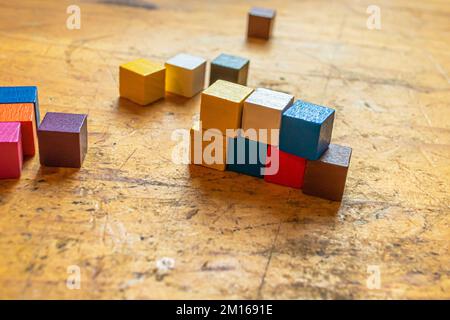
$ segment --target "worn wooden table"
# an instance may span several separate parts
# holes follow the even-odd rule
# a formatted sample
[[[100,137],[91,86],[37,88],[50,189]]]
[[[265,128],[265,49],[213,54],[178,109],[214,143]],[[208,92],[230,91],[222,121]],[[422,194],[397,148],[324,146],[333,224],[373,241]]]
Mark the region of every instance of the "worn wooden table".
[[[259,3],[279,10],[273,39],[268,42],[245,41],[246,12],[251,3],[238,1],[102,1],[76,1],[81,9],[81,30],[66,29],[67,7],[75,1],[0,1],[0,85],[38,85],[42,114],[48,111],[89,113],[89,152],[82,170],[41,168],[37,157],[26,162],[22,180],[0,182],[0,298],[399,298],[450,298],[450,206],[449,201],[450,179],[450,8],[446,0],[424,1],[377,1],[381,11],[381,30],[368,30],[366,9],[373,1],[263,1]],[[212,59],[222,51],[251,58],[249,85],[290,92],[303,99],[337,108],[333,141],[353,147],[354,152],[344,199],[341,204],[305,196],[300,191],[274,185],[243,175],[175,164],[171,161],[172,149],[178,142],[170,139],[174,129],[188,129],[199,111],[199,96],[189,100],[172,96],[151,106],[141,107],[118,98],[118,64],[140,57],[163,61],[182,51]],[[66,280],[79,274],[81,287],[66,284]],[[165,257],[174,264],[168,268],[160,261]]]

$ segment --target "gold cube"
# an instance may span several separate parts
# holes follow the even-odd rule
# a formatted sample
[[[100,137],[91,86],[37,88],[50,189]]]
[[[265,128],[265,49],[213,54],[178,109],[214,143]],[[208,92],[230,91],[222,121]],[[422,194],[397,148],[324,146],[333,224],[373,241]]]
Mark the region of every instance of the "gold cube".
[[[165,91],[165,67],[161,64],[156,63],[145,59],[139,59],[120,65],[119,76],[120,97],[121,96],[141,105],[146,105],[151,103],[164,97]]]
[[[237,84],[222,80],[217,80],[216,82],[204,91],[201,96],[200,119],[203,129],[217,129],[221,131],[223,135],[226,135],[226,130],[231,129],[236,130],[241,128],[243,104],[244,100],[253,92],[253,89]]]

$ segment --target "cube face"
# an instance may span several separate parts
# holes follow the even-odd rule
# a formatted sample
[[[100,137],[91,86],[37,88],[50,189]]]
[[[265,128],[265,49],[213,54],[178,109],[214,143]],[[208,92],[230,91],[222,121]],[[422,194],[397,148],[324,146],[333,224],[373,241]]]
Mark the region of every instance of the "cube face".
[[[301,189],[303,185],[304,177],[306,166],[306,159],[298,157],[297,156],[280,151],[277,147],[268,145],[268,150],[265,174],[264,178],[267,182],[286,186],[294,188]],[[278,171],[277,166],[274,161],[278,161]],[[276,174],[271,174],[272,170]]]
[[[226,81],[218,80],[203,92],[201,98],[200,118],[204,129],[217,129],[221,131],[223,135],[226,135],[227,129],[236,130],[241,128],[243,102],[251,93],[253,89]]]
[[[256,140],[267,144],[278,145],[278,134],[280,129],[282,113],[292,104],[294,97],[288,94],[271,90],[261,88],[257,88],[244,102],[242,121],[242,127],[244,131],[253,130],[257,130],[257,135]]]
[[[228,138],[227,161],[227,170],[236,172],[260,178],[263,178],[267,155],[267,145],[263,143],[257,142],[246,138],[240,135],[235,138]]]
[[[21,124],[17,122],[0,122],[0,179],[15,179],[20,177],[22,168],[23,160],[23,154],[21,140]]]
[[[317,161],[308,161],[306,168],[303,189],[303,193],[323,198],[334,201],[341,201],[344,193],[346,179],[352,153],[352,149],[348,147],[332,144],[330,144],[328,149]]]
[[[242,85],[246,85],[248,76],[249,65],[250,61],[248,59],[236,56],[225,54],[221,54],[211,62],[210,80],[210,84],[214,84],[218,80],[223,80],[231,82]]]
[[[155,63],[145,59],[140,59],[127,63],[121,65],[119,71],[119,78],[120,96],[130,100],[141,105],[146,105],[156,101],[164,97],[165,93],[165,67],[157,63]]]
[[[79,168],[81,167],[87,152],[88,143],[87,138],[87,115],[79,114],[53,113],[47,113],[43,120],[41,125],[38,131],[38,135],[40,147],[40,160],[42,165],[53,167],[66,167]]]
[[[221,171],[226,171],[227,142],[226,138],[218,131],[212,130],[207,133],[199,128],[199,124],[197,123],[190,129],[190,163]]]
[[[282,116],[280,135],[280,150],[310,160],[317,160],[323,154],[330,144],[333,126],[335,111],[329,108],[312,104],[301,100],[297,100],[294,105],[285,111]]]
[[[0,104],[0,122],[20,122],[21,126],[22,148],[24,156],[34,156],[36,152],[37,146],[37,139],[35,117],[35,106],[31,103],[17,103],[15,104]]]
[[[0,104],[16,104],[31,103],[34,107],[34,111],[36,127],[40,125],[40,113],[38,97],[38,91],[36,86],[20,86],[18,87],[0,87]]]
[[[251,38],[260,38],[266,40],[270,38],[272,33],[276,12],[275,10],[264,8],[260,8],[254,7],[249,11],[248,16],[248,23],[247,36]]]
[[[191,97],[195,95],[204,88],[206,68],[206,60],[202,58],[185,54],[180,54],[166,61],[166,91],[186,97]]]

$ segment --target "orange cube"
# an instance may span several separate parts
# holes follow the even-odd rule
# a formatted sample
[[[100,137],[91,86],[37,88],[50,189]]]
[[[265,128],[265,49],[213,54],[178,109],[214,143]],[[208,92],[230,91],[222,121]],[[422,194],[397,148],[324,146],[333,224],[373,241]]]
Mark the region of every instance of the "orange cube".
[[[19,122],[21,126],[22,143],[23,153],[26,156],[34,156],[36,152],[37,145],[36,126],[35,109],[33,103],[19,103],[15,104],[0,104],[0,122]]]

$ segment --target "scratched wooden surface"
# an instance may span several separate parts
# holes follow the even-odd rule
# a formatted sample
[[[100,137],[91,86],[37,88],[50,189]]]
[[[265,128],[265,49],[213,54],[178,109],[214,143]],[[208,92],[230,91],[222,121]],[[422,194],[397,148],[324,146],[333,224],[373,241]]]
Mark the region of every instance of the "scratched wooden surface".
[[[48,111],[89,113],[90,148],[82,170],[41,168],[37,157],[27,161],[21,181],[0,181],[0,298],[376,298],[450,298],[450,214],[449,201],[450,179],[450,7],[447,0],[417,1],[376,1],[381,8],[382,30],[368,30],[366,8],[374,1],[262,1],[258,3],[279,9],[273,38],[270,42],[245,41],[246,12],[252,2],[230,1],[96,1],[76,1],[81,8],[81,30],[66,29],[66,7],[74,1],[0,1],[0,85],[38,85],[42,114]],[[143,56],[161,62],[181,51],[211,59],[223,51],[251,58],[249,85],[290,92],[303,99],[337,108],[333,142],[351,146],[354,150],[344,201],[340,204],[305,196],[301,192],[242,175],[174,164],[171,160],[173,129],[188,128],[199,111],[199,96],[189,100],[172,96],[146,108],[118,99],[118,64]],[[68,266],[80,266],[82,288],[70,291],[66,284]],[[372,264],[380,269],[381,288],[370,290],[366,283]],[[156,262],[165,257],[173,259],[174,267],[166,271]]]

